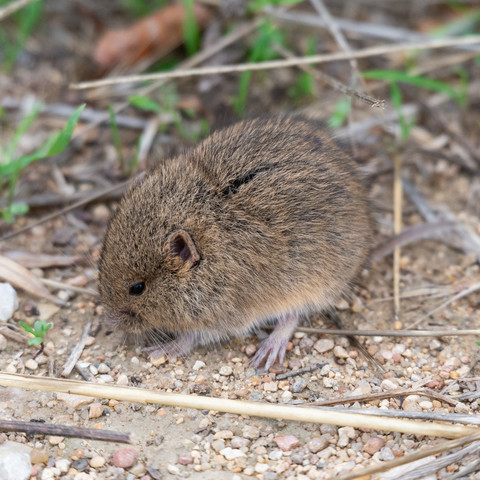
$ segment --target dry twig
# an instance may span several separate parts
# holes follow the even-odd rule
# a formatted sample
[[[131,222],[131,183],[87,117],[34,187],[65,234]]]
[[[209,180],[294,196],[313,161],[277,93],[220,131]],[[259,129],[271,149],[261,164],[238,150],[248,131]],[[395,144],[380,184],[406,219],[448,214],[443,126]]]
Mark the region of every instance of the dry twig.
[[[415,43],[403,43],[391,45],[383,45],[363,49],[350,53],[340,52],[288,59],[220,66],[216,67],[195,68],[168,72],[128,76],[83,82],[70,85],[74,89],[86,89],[118,84],[171,79],[222,73],[264,70],[312,64],[316,64],[329,62],[371,57],[404,51],[434,49],[480,43],[480,35],[471,35],[464,37],[451,39],[451,38],[433,40]]]
[[[88,322],[85,328],[79,341],[75,346],[69,356],[63,370],[61,374],[64,377],[68,377],[78,361],[84,349],[86,340],[90,332],[91,322]]]
[[[432,337],[455,336],[467,336],[480,335],[480,329],[444,330],[380,330],[331,329],[327,329],[308,327],[297,327],[296,331],[308,333],[312,333],[322,335],[338,335],[345,336],[349,335],[366,336],[372,336],[405,337]]]
[[[393,419],[329,410],[325,411],[311,407],[304,408],[249,401],[234,400],[212,397],[160,392],[132,387],[124,387],[108,385],[102,385],[100,389],[97,384],[52,378],[34,376],[0,373],[0,385],[34,390],[49,391],[68,393],[147,404],[158,404],[186,408],[193,408],[201,410],[211,410],[228,413],[313,423],[324,423],[328,424],[397,432],[453,438],[476,434],[480,437],[478,428],[466,427],[440,423],[430,423],[399,419]]]
[[[65,437],[71,437],[122,443],[130,443],[130,433],[125,433],[93,428],[84,428],[36,422],[14,421],[4,420],[0,419],[0,432],[23,432],[29,435],[55,435]]]

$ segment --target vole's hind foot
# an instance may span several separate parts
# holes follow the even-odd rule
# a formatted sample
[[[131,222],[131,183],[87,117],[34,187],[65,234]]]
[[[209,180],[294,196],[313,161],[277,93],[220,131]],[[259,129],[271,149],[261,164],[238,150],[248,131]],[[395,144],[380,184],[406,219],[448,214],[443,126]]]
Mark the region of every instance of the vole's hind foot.
[[[278,363],[282,363],[284,359],[288,343],[299,321],[299,315],[295,312],[288,312],[280,317],[279,318],[274,329],[267,338],[262,341],[256,353],[251,362],[251,364],[254,368],[258,368],[263,364],[266,371],[278,360]]]
[[[159,359],[165,354],[167,358],[170,362],[178,357],[184,356],[192,350],[195,345],[195,336],[191,333],[182,333],[173,340],[150,347],[144,348],[144,352],[148,354],[151,359],[155,360]]]

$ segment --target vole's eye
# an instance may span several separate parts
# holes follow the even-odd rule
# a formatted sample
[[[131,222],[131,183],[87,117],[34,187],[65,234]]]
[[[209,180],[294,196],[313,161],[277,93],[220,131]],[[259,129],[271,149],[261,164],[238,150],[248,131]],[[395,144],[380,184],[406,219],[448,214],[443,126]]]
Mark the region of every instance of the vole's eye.
[[[129,294],[135,296],[139,296],[143,294],[146,288],[146,286],[145,282],[138,282],[140,283],[133,284],[129,289]]]

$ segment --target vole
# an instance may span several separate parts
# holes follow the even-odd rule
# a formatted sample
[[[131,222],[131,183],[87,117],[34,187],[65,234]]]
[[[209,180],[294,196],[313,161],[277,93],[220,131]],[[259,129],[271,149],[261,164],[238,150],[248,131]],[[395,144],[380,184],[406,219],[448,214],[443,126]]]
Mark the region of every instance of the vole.
[[[99,263],[99,290],[108,316],[114,323],[130,332],[149,335],[157,343],[151,355],[157,357],[165,353],[169,358],[188,353],[197,344],[207,344],[246,334],[256,327],[275,320],[274,330],[260,345],[252,361],[252,366],[269,368],[276,360],[283,361],[288,342],[301,317],[311,312],[329,310],[347,290],[367,260],[371,245],[372,233],[368,202],[354,160],[336,144],[322,126],[312,120],[296,116],[260,118],[244,121],[214,133],[192,150],[162,163],[129,189],[108,225]]]

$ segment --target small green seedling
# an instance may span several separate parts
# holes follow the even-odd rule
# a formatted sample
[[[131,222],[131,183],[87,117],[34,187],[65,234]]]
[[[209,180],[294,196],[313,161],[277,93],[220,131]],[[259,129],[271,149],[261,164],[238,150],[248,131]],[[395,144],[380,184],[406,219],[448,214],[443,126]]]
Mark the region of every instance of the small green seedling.
[[[14,14],[12,23],[16,23],[12,35],[2,26],[0,26],[0,60],[5,70],[10,71],[24,47],[29,37],[40,20],[42,15],[44,1],[37,0],[24,7]],[[8,0],[0,0],[0,7],[11,2]]]
[[[375,79],[380,79],[392,83],[404,83],[412,85],[419,88],[422,88],[434,91],[448,95],[452,100],[456,101],[461,105],[465,104],[466,100],[465,95],[465,89],[463,85],[466,79],[462,79],[462,85],[458,90],[447,83],[421,75],[416,75],[406,72],[391,70],[371,70],[362,73],[364,78]]]
[[[288,93],[289,95],[298,106],[302,100],[313,96],[315,88],[315,80],[312,74],[306,72],[302,72],[299,76],[296,82],[293,86],[289,88]],[[308,41],[307,48],[305,52],[305,56],[310,56],[315,54],[316,44],[316,40],[314,37],[310,37]]]
[[[334,112],[328,120],[328,126],[331,128],[338,128],[344,125],[346,121],[351,110],[352,104],[352,99],[348,97],[347,98],[343,98],[337,101]]]
[[[285,45],[285,36],[284,31],[280,30],[274,25],[266,21],[260,26],[247,60],[252,63],[262,62],[272,60],[278,57],[278,54],[274,47],[275,44]],[[249,70],[242,73],[240,78],[239,85],[238,94],[233,100],[233,108],[237,114],[241,114],[245,109],[252,72],[253,71]]]
[[[85,106],[84,104],[76,109],[70,117],[62,130],[51,135],[42,146],[33,153],[14,158],[15,151],[21,138],[26,132],[41,111],[39,105],[21,122],[10,141],[4,146],[0,144],[0,188],[3,184],[8,183],[7,206],[1,212],[3,219],[7,222],[12,222],[16,214],[25,213],[29,210],[27,204],[14,204],[13,201],[15,189],[21,171],[31,163],[63,152],[69,144],[74,129]]]
[[[33,345],[38,346],[42,344],[44,339],[45,334],[49,331],[53,324],[48,323],[43,320],[38,320],[34,322],[33,329],[31,325],[30,325],[20,321],[19,324],[27,333],[30,333],[35,336],[28,339],[28,345]]]
[[[143,96],[132,96],[128,99],[131,105],[142,110],[168,115],[172,118],[173,123],[181,135],[186,139],[190,141],[198,141],[202,136],[206,136],[209,132],[209,128],[208,124],[205,120],[201,120],[199,131],[193,131],[186,129],[182,121],[182,116],[176,106],[178,102],[178,95],[176,89],[172,86],[167,85],[162,90],[163,95],[161,104],[149,97]],[[167,127],[165,124],[160,127],[160,132],[164,133]],[[184,112],[191,117],[191,112],[187,111]]]

